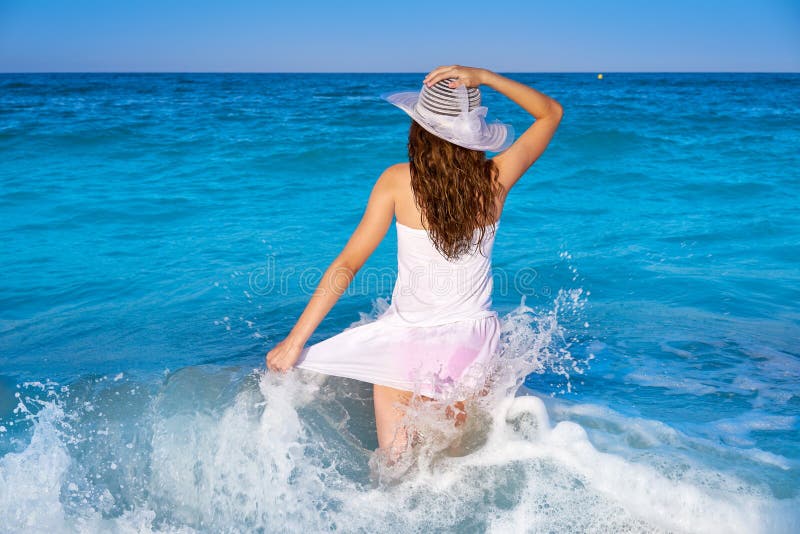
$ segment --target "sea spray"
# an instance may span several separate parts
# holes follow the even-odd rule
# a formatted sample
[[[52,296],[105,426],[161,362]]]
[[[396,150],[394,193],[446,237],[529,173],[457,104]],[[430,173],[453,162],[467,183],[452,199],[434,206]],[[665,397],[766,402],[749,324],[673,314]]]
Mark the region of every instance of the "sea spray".
[[[660,423],[641,421],[518,386],[528,373],[549,373],[569,381],[589,360],[568,359],[570,333],[562,323],[583,300],[567,290],[555,306],[540,311],[523,304],[503,317],[502,364],[491,368],[489,393],[466,402],[467,420],[457,429],[439,404],[414,402],[408,414],[423,437],[410,452],[405,471],[392,478],[390,472],[375,485],[369,463],[379,470],[369,384],[297,371],[281,376],[242,367],[210,365],[186,367],[157,376],[92,376],[67,384],[20,385],[17,419],[2,436],[4,450],[16,449],[0,458],[0,509],[10,531],[45,530],[52,532],[211,532],[311,530],[315,531],[442,530],[468,532],[574,532],[792,532],[796,524],[796,500],[774,500],[765,488],[696,463],[684,471],[659,467],[672,461],[661,440],[678,450],[691,443],[683,434]],[[629,422],[642,433],[657,426],[660,433],[633,443],[650,454],[633,459],[599,449],[591,437],[599,427],[626,428]],[[582,423],[558,419],[574,411]]]

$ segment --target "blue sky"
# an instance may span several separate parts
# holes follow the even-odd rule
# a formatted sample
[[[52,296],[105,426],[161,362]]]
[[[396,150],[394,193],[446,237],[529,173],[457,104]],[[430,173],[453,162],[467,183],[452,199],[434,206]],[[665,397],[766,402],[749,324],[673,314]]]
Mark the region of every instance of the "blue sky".
[[[0,72],[74,71],[425,72],[441,64],[477,65],[505,72],[712,71],[800,71],[800,0],[753,0],[589,1],[577,0],[470,2],[408,1],[404,2],[233,0],[219,1],[193,0],[0,0]]]

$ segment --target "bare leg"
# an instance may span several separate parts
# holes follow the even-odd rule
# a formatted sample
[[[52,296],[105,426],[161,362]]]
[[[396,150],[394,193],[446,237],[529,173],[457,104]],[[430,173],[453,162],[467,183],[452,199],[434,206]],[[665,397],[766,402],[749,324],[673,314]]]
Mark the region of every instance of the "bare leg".
[[[412,394],[411,392],[380,385],[373,384],[377,436],[379,444],[379,448],[387,451],[390,459],[394,462],[407,447],[407,429],[402,424],[402,419],[405,414],[405,409],[408,405]]]
[[[408,430],[401,422],[412,395],[411,392],[380,385],[373,384],[377,436],[379,444],[379,448],[388,451],[390,460],[395,461],[408,445]],[[457,401],[451,406],[447,406],[445,412],[446,416],[455,420],[455,426],[459,426],[466,421],[466,413],[463,401]],[[422,399],[428,401],[434,400],[430,397],[420,395]]]

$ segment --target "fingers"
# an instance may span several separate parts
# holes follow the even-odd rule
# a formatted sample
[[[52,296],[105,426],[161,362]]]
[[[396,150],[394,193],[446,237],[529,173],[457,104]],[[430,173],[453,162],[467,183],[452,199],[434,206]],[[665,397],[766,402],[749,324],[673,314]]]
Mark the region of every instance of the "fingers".
[[[287,365],[286,358],[282,355],[273,355],[272,352],[267,354],[266,360],[267,362],[267,367],[271,372],[283,374],[290,369],[293,365]]]
[[[427,83],[429,79],[439,74],[444,70],[451,68],[451,66],[441,66],[432,70],[428,73],[424,79],[425,82]]]
[[[427,82],[427,86],[430,87],[434,85],[444,79],[451,78],[457,78],[457,76],[449,72],[443,72],[443,73],[432,78]],[[448,82],[448,86],[452,88],[457,86],[458,80]]]
[[[266,359],[267,361],[267,368],[272,372],[279,372],[279,366],[280,358],[277,354],[273,354],[273,352],[269,352]]]
[[[283,365],[281,362],[273,362],[267,365],[270,372],[283,374],[284,372],[288,370],[288,367]]]
[[[267,353],[266,358],[266,366],[270,371],[283,373],[292,369],[302,354],[302,347],[290,341],[284,340]]]
[[[439,67],[430,72],[424,79],[423,82],[429,87],[433,85],[441,80],[446,78],[451,77],[456,70],[458,66],[456,64],[451,66],[445,66]]]

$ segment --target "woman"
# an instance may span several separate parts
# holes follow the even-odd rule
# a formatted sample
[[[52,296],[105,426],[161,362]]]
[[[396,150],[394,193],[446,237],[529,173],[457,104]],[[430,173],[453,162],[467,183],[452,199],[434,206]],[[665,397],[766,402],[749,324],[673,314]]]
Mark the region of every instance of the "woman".
[[[421,91],[387,93],[381,96],[405,111],[412,119],[408,142],[409,162],[396,164],[386,169],[374,184],[363,217],[341,253],[326,270],[312,298],[287,337],[266,354],[268,370],[283,373],[295,366],[327,374],[372,382],[379,449],[395,460],[406,448],[408,437],[402,422],[404,409],[415,394],[426,400],[455,399],[447,411],[451,417],[457,409],[456,426],[464,421],[465,392],[481,390],[481,382],[470,382],[493,358],[499,339],[499,319],[491,307],[492,278],[490,261],[494,235],[508,192],[547,147],[562,118],[562,107],[556,100],[532,88],[485,69],[454,65],[435,68],[424,79]],[[398,275],[389,308],[374,321],[351,328],[307,348],[307,340],[387,233],[394,216],[398,234]],[[511,125],[485,122],[486,108],[480,105],[479,85],[486,85],[508,97],[536,119],[515,142]],[[487,160],[486,151],[501,152]]]

